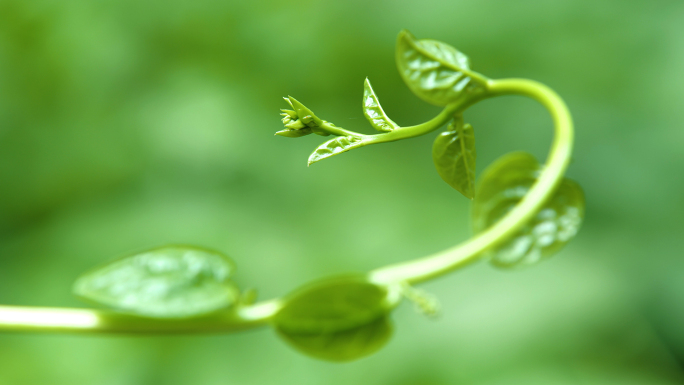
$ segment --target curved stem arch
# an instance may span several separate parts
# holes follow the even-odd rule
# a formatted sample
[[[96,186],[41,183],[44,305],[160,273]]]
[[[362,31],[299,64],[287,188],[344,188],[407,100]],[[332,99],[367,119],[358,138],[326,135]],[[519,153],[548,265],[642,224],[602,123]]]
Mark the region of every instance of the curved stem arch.
[[[536,100],[546,107],[552,116],[555,128],[555,135],[546,164],[537,181],[516,207],[489,229],[461,244],[433,255],[376,269],[369,273],[370,280],[378,284],[417,283],[440,276],[478,259],[484,251],[504,241],[534,216],[551,196],[562,179],[570,160],[573,140],[573,126],[571,117],[566,105],[554,91],[541,83],[524,79],[488,80],[486,93],[471,99],[459,100],[449,105],[434,119],[419,125],[399,128],[392,132],[362,137],[369,138],[367,144],[383,143],[422,135],[436,130],[457,114],[476,102],[485,98],[512,94],[525,96]],[[184,319],[153,319],[106,310],[13,306],[0,305],[0,331],[96,333],[126,333],[130,334],[232,332],[267,325],[283,304],[278,298],[250,305],[239,306],[234,309],[204,317]],[[351,132],[335,126],[339,133],[347,134]]]
[[[524,79],[489,80],[487,97],[515,94],[529,97],[541,103],[550,113],[554,122],[555,134],[545,167],[536,182],[518,205],[492,227],[459,245],[427,257],[388,266],[370,272],[370,279],[375,282],[384,284],[398,281],[403,282],[416,283],[440,276],[476,260],[484,251],[501,243],[517,231],[535,215],[552,195],[563,177],[571,158],[573,142],[573,123],[568,108],[558,94],[548,87],[538,82]]]

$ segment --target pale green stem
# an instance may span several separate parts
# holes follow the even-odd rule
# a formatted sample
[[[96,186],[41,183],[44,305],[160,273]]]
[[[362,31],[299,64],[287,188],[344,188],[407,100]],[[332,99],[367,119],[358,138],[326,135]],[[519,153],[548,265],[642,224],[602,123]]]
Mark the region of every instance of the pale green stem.
[[[436,116],[432,119],[419,125],[400,127],[390,132],[371,135],[366,135],[347,130],[337,126],[332,126],[327,122],[321,126],[322,129],[332,134],[340,136],[353,136],[363,138],[364,142],[361,146],[395,141],[424,135],[441,127],[452,119],[455,115],[460,113],[471,105],[484,98],[484,96],[474,96],[470,95],[470,97],[458,100],[448,105]]]
[[[22,306],[0,306],[0,330],[35,332],[105,333],[154,334],[220,332],[238,331],[265,325],[281,306],[279,301],[271,300],[248,306],[239,307],[234,311],[228,311],[204,317],[185,319],[174,319],[166,320],[141,317],[104,310],[65,308],[32,307]]]
[[[454,247],[427,257],[383,267],[370,273],[371,280],[377,283],[409,282],[416,283],[440,276],[478,259],[484,251],[502,242],[515,233],[535,215],[552,195],[560,182],[570,161],[573,141],[573,126],[571,117],[566,105],[556,93],[545,85],[534,81],[522,79],[505,79],[488,81],[488,97],[511,94],[527,96],[540,102],[550,113],[554,121],[555,134],[551,149],[545,166],[537,181],[519,203],[506,215],[489,229]]]

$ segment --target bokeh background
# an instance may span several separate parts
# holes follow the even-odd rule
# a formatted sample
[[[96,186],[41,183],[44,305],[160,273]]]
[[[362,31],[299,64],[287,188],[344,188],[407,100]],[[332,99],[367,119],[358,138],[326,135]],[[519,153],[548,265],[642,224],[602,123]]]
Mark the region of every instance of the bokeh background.
[[[0,0],[0,304],[82,306],[70,293],[71,282],[86,269],[119,255],[169,243],[197,244],[224,251],[238,261],[240,286],[258,288],[261,299],[281,295],[306,281],[341,272],[363,271],[436,252],[469,238],[469,202],[439,179],[429,156],[434,135],[353,151],[306,168],[307,155],[324,139],[314,136],[297,139],[275,137],[283,95],[294,95],[323,118],[350,129],[371,132],[361,113],[362,81],[368,75],[388,114],[402,126],[423,122],[440,110],[413,97],[397,74],[393,53],[396,34],[405,27],[418,37],[443,40],[470,55],[475,70],[491,77],[527,77],[547,83],[567,100],[577,124],[577,146],[569,174],[586,189],[587,219],[579,237],[554,258],[530,268],[506,272],[481,263],[422,286],[440,299],[444,310],[438,320],[427,319],[405,304],[394,315],[396,335],[380,353],[353,363],[333,364],[299,355],[266,329],[231,335],[152,337],[0,334],[0,384],[391,384],[395,385],[442,384],[684,384],[684,262],[682,258],[684,214],[684,3],[680,0],[549,0],[295,1],[74,1]],[[527,150],[544,160],[551,138],[551,122],[543,108],[523,98],[507,97],[480,103],[465,114],[477,132],[479,170],[507,151]]]

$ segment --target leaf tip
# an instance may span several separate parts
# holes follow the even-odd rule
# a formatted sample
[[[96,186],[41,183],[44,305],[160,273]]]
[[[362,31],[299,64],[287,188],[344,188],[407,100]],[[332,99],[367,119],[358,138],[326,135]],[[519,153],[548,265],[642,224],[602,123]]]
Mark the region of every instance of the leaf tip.
[[[399,33],[397,38],[399,42],[400,41],[404,40],[411,41],[411,42],[416,40],[414,36],[410,31],[406,29],[402,29]]]
[[[304,114],[308,114],[313,115],[313,112],[310,110],[300,102],[293,97],[289,96],[290,101],[293,106],[293,107],[297,112],[299,114],[304,117]]]
[[[330,156],[322,156],[316,153],[316,151],[313,152],[308,159],[307,167],[322,160]]]

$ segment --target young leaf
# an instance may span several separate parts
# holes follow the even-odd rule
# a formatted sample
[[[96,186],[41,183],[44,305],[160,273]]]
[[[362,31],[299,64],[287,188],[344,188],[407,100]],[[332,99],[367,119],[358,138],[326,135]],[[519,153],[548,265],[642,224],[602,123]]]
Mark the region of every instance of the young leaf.
[[[310,156],[308,160],[308,166],[319,161],[364,145],[363,139],[353,136],[340,136],[326,142],[319,146]]]
[[[184,318],[204,315],[230,306],[239,298],[239,290],[229,279],[235,268],[234,263],[227,257],[217,252],[193,247],[181,246],[167,246],[126,257],[102,266],[79,277],[74,285],[73,290],[76,295],[103,305],[123,311],[154,318]]]
[[[398,302],[400,298],[399,290],[394,295],[389,290],[366,281],[364,277],[343,277],[326,280],[302,289],[287,297],[283,306],[273,318],[273,324],[279,335],[300,351],[315,357],[335,361],[343,361],[352,360],[372,353],[384,345],[391,335],[391,328],[387,319],[387,314]]]
[[[316,116],[313,112],[291,96],[289,96],[289,102],[296,112],[299,119],[305,124],[310,127],[315,126],[321,126],[323,123],[321,119]]]
[[[584,216],[584,196],[579,184],[564,178],[554,194],[532,220],[507,241],[487,253],[491,256],[491,263],[500,267],[512,267],[533,264],[557,252],[576,235]],[[478,184],[473,205],[473,225],[475,233],[483,231],[495,223],[513,208],[529,190],[535,181],[541,167],[531,154],[521,152],[517,152],[506,155],[499,159],[486,170]]]
[[[375,93],[374,92],[367,77],[364,83],[363,112],[365,117],[376,130],[384,132],[390,132],[399,126],[388,118],[381,106]]]
[[[300,129],[287,129],[279,131],[278,131],[274,134],[276,135],[287,137],[294,138],[305,136],[310,134],[314,132],[313,131],[312,129],[308,127]]]
[[[444,106],[464,96],[470,96],[484,91],[488,79],[470,70],[468,58],[454,48],[442,42],[428,39],[416,40],[409,32],[404,30],[398,36],[396,52],[396,61],[401,76],[410,89],[419,97],[429,103],[440,106]]]
[[[468,198],[473,200],[476,162],[476,153],[474,132],[471,125],[467,124],[463,124],[462,118],[456,116],[448,128],[448,129],[437,137],[434,143],[432,153],[434,162],[439,175],[448,184]]]

